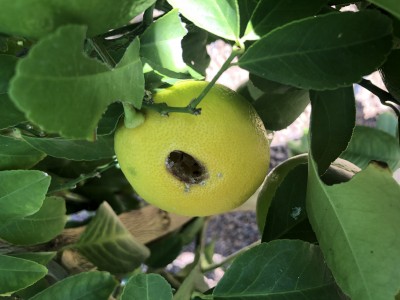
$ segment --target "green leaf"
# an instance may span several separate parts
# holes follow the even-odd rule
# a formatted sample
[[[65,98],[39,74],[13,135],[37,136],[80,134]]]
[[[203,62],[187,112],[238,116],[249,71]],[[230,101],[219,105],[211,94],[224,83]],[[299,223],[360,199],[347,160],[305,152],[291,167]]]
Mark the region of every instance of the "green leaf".
[[[244,35],[246,27],[256,7],[260,0],[238,0],[240,19],[240,34],[241,38]]]
[[[97,160],[105,158],[109,158],[115,155],[113,141],[113,135],[103,135],[97,137],[96,141],[92,142],[84,140],[79,140],[59,138],[39,138],[23,136],[23,139],[33,147],[45,153],[50,156],[60,158],[65,158],[71,160]]]
[[[84,26],[68,25],[47,36],[39,41],[30,51],[27,57],[19,61],[16,74],[11,82],[10,95],[17,107],[26,113],[28,119],[41,126],[45,131],[58,133],[68,138],[93,140],[97,124],[109,104],[119,100],[132,103],[135,107],[140,108],[144,92],[144,81],[141,62],[139,56],[139,40],[137,39],[128,47],[123,58],[112,70],[104,64],[83,54],[83,44],[86,30]]]
[[[7,255],[10,256],[27,260],[35,262],[44,266],[46,266],[57,254],[57,252],[24,252],[22,253],[15,253]]]
[[[203,1],[189,0],[182,1],[178,0],[167,0],[174,8],[178,8],[181,14],[191,21],[197,26],[220,37],[234,41],[238,40],[240,32],[239,9],[238,4],[236,0],[221,0],[217,1],[213,0],[201,0]]]
[[[396,116],[393,112],[387,111],[388,112],[384,112],[377,116],[376,125],[376,129],[383,131],[397,138],[398,126],[398,121]]]
[[[400,49],[392,51],[388,57],[386,61],[382,66],[380,72],[382,76],[382,79],[386,87],[393,97],[400,101],[400,72],[398,71],[400,68]]]
[[[15,67],[17,63],[18,59],[17,57],[9,55],[6,55],[0,54],[0,71],[1,69],[0,76],[0,94],[4,94],[7,93],[9,80],[11,79],[14,74]]]
[[[287,24],[272,31],[250,46],[237,63],[243,68],[264,78],[306,89],[313,89],[317,90],[332,89],[349,85],[360,80],[362,76],[370,73],[382,64],[392,47],[392,27],[390,19],[376,11],[365,10],[358,12],[335,12],[304,19]]]
[[[169,284],[163,277],[157,274],[137,274],[139,275],[132,276],[127,282],[121,295],[121,300],[160,300],[158,299],[167,300],[173,298],[171,286]]]
[[[399,164],[400,160],[400,150],[398,140],[393,136],[387,133],[377,129],[364,126],[355,126],[354,132],[347,149],[341,154],[342,158],[350,161],[363,169],[366,168],[371,160],[375,160],[384,162],[388,164],[392,171],[395,171]]]
[[[291,170],[285,177],[277,189],[274,195],[266,217],[265,225],[262,236],[262,241],[265,242],[280,238],[289,238],[301,239],[313,242],[315,241],[315,236],[308,221],[306,209],[307,169],[307,164],[299,164]]]
[[[117,126],[120,119],[124,112],[123,107],[120,103],[113,103],[108,107],[106,111],[103,115],[98,125],[97,132],[98,136],[104,135],[108,135],[114,132]]]
[[[325,91],[311,91],[310,94],[312,110],[311,116],[310,133],[312,137],[311,142],[311,147],[314,158],[318,164],[320,174],[323,174],[330,165],[346,148],[351,138],[355,124],[356,112],[354,93],[352,87],[347,87],[335,90]]]
[[[177,73],[186,73],[188,69],[182,57],[182,49],[181,44],[182,38],[186,35],[187,31],[183,25],[178,14],[178,10],[174,9],[150,25],[142,35],[140,39],[141,43],[141,47],[140,52],[145,61],[149,63],[154,68],[162,73],[162,69],[167,69]]]
[[[27,287],[33,284],[42,278],[47,274],[47,269],[43,266],[35,262],[34,262],[20,258],[13,257],[2,255],[0,255],[0,295],[5,294],[9,294]]]
[[[24,120],[24,116],[14,105],[9,98],[7,94],[9,82],[14,74],[16,64],[18,60],[16,57],[9,55],[4,55],[0,54],[0,110],[0,129],[6,128],[10,126],[15,125]]]
[[[327,4],[328,0],[299,0],[295,1],[289,0],[261,0],[254,11],[245,31],[244,39],[249,40],[254,40],[258,39],[277,27],[281,26],[292,21],[315,15],[317,13]]]
[[[106,270],[113,273],[129,273],[142,264],[149,255],[149,251],[145,246],[138,242],[124,226],[107,202],[104,202],[97,211],[96,215],[91,221],[75,246],[83,255],[101,270]]]
[[[310,102],[308,90],[301,90],[294,88],[292,88],[284,93],[266,93],[259,97],[253,105],[261,118],[265,126],[269,130],[280,130],[287,127],[296,120],[298,116],[302,113]]]
[[[400,247],[400,230],[398,224],[400,217],[400,187],[388,170],[377,164],[372,164],[367,168],[354,176],[349,182],[331,186],[327,186],[319,180],[316,162],[310,156],[307,198],[307,210],[310,222],[315,232],[327,263],[341,289],[353,299],[369,299],[374,300],[393,299],[399,289],[400,277],[400,257],[397,252]]]
[[[43,300],[64,299],[73,300],[77,299],[94,300],[108,299],[116,286],[116,282],[110,274],[105,272],[87,272],[86,273],[82,273],[67,278],[56,283],[42,292],[29,299],[32,300]]]
[[[397,0],[372,0],[368,1],[384,9],[399,19],[400,19],[400,8],[399,4]]]
[[[3,12],[0,17],[0,32],[17,35],[39,38],[49,34],[61,26],[68,24],[80,24],[88,26],[88,36],[94,36],[106,32],[110,29],[117,28],[129,23],[132,19],[154,3],[156,0],[121,0],[115,5],[109,5],[109,2],[105,0],[101,1],[95,0],[87,1],[83,2],[78,0],[65,1],[53,0],[42,1],[30,0],[18,0],[14,1],[0,0],[0,4]]]
[[[318,246],[297,240],[277,240],[269,243],[263,243],[247,251],[243,254],[236,258],[230,267],[214,289],[213,296],[215,300],[224,299],[284,299],[288,300],[307,299],[321,299],[321,295],[325,295],[323,299],[330,299],[335,300],[339,299],[339,293],[336,288],[334,279],[324,262],[324,258]]]
[[[47,242],[59,235],[63,230],[67,219],[66,216],[66,208],[64,199],[57,197],[47,197],[44,201],[42,206],[39,211],[31,215],[23,217],[22,219],[13,220],[0,225],[0,237],[5,240],[13,244],[20,245],[34,245]]]
[[[0,171],[0,183],[1,181],[0,190],[0,219],[2,223],[11,219],[20,218],[30,215],[38,211],[42,205],[48,188],[50,184],[50,177],[44,172],[32,170],[16,170],[14,171]]]
[[[21,169],[28,169],[32,167],[44,158],[46,154],[34,148],[27,143],[23,140],[11,137],[0,135],[0,170]]]
[[[210,57],[207,52],[207,48],[208,40],[209,35],[207,31],[203,30],[192,24],[186,26],[188,31],[187,35],[182,39],[182,57],[185,63],[192,68],[197,72],[203,75],[206,75],[206,70],[210,63]]]

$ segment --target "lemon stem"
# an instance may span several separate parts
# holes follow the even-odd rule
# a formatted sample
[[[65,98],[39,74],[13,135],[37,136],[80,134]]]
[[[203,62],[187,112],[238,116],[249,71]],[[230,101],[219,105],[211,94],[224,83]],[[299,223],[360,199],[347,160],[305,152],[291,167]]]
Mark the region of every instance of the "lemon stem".
[[[217,73],[204,89],[200,94],[200,95],[192,100],[191,101],[188,106],[189,110],[195,110],[196,108],[211,89],[224,72],[230,67],[231,67],[231,63],[237,55],[238,55],[244,52],[244,48],[242,47],[234,47],[230,55],[221,67]]]
[[[110,68],[114,68],[116,65],[116,63],[114,59],[109,53],[105,47],[103,43],[103,39],[100,37],[96,37],[88,39],[88,41],[93,49],[94,49],[102,61],[107,64]]]
[[[380,102],[384,105],[386,105],[386,102],[389,101],[396,103],[398,105],[400,105],[400,101],[399,101],[392,96],[391,94],[380,88],[371,83],[371,81],[364,79],[363,79],[357,84],[359,85],[366,89],[377,96],[380,100]]]

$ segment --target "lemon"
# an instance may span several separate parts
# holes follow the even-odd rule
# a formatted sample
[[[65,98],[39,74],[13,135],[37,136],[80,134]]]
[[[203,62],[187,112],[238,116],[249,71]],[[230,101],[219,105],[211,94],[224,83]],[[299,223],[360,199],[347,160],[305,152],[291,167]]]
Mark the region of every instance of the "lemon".
[[[269,146],[264,126],[253,107],[243,98],[233,91],[221,85],[214,85],[200,104],[201,114],[196,116],[184,113],[172,113],[168,116],[163,116],[152,110],[143,110],[145,117],[144,123],[138,127],[129,129],[122,125],[117,129],[115,136],[115,151],[122,171],[137,193],[146,201],[164,210],[178,214],[190,216],[204,216],[226,212],[239,206],[249,198],[263,182],[269,167]],[[154,94],[154,103],[166,103],[170,106],[184,107],[206,87],[207,82],[183,81]]]

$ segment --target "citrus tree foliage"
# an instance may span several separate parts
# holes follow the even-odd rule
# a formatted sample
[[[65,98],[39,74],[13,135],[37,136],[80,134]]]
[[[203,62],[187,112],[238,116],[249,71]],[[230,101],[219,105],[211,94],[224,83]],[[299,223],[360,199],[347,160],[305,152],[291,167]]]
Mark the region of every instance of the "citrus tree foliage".
[[[5,298],[38,299],[183,299],[350,299],[390,300],[400,298],[400,187],[391,174],[400,166],[398,117],[400,101],[400,4],[394,0],[347,1],[335,0],[185,0],[122,0],[116,1],[0,0],[0,295]],[[153,104],[148,95],[182,79],[203,80],[210,60],[205,46],[220,38],[232,45],[232,53],[217,76],[234,64],[249,72],[249,81],[240,89],[256,109],[267,129],[277,131],[288,127],[310,103],[312,111],[306,153],[272,170],[269,175],[272,188],[264,187],[256,210],[262,244],[245,249],[228,261],[231,265],[215,287],[205,286],[203,274],[222,265],[212,262],[213,246],[204,242],[204,219],[170,216],[143,206],[118,168],[113,143],[115,130],[124,114],[127,127],[143,123],[142,107],[154,109],[165,115],[176,113],[198,114],[202,98],[192,107],[173,108]],[[356,125],[354,83],[369,90],[395,112],[380,119],[375,129]],[[169,272],[166,267],[192,240],[196,240],[195,260],[178,274]],[[387,90],[381,90],[363,77],[380,71]],[[341,9],[351,3],[352,10]],[[153,224],[162,219],[159,227]]]

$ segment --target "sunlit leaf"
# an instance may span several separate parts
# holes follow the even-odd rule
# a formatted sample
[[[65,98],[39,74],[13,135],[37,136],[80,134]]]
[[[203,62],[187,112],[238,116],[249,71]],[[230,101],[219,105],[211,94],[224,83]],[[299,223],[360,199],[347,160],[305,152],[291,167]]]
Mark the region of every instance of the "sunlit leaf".
[[[297,240],[277,240],[269,243],[263,243],[247,251],[243,254],[236,258],[230,267],[214,289],[213,296],[215,300],[224,299],[284,299],[289,300],[305,299],[312,300],[310,299],[320,300],[322,294],[326,300],[330,299],[335,300],[339,299],[340,292],[336,288],[334,279],[324,261],[324,258],[318,246]]]
[[[0,170],[21,169],[29,169],[43,159],[46,155],[46,154],[34,148],[27,143],[23,140],[7,136],[0,135]]]
[[[330,165],[346,148],[351,138],[355,124],[356,112],[354,93],[352,87],[347,87],[335,90],[325,91],[311,91],[310,94],[312,110],[311,118],[310,131],[312,136],[311,141],[311,146],[314,158],[318,164],[320,174],[323,174]]]
[[[310,222],[315,232],[327,263],[341,289],[353,299],[393,299],[399,289],[400,275],[398,271],[400,267],[400,257],[397,252],[400,247],[400,230],[398,224],[400,217],[400,185],[393,179],[389,170],[375,163],[358,173],[349,182],[331,186],[327,186],[320,181],[315,160],[310,157],[307,196],[307,210]]]
[[[366,10],[358,12],[335,12],[295,21],[274,30],[264,36],[250,47],[239,60],[239,66],[264,78],[305,89],[312,89],[316,90],[333,89],[349,85],[360,80],[363,76],[372,72],[383,63],[392,46],[392,28],[391,19],[376,11]]]
[[[177,10],[172,10],[150,25],[142,35],[140,39],[141,43],[141,47],[140,52],[145,61],[149,63],[156,70],[163,68],[159,71],[162,73],[162,69],[167,69],[174,72],[181,73],[187,73],[188,68],[182,57],[182,48],[181,44],[182,38],[186,35],[187,31],[181,22],[179,15]]]
[[[259,38],[279,26],[283,25],[292,21],[314,15],[320,11],[323,6],[327,4],[328,0],[298,0],[294,1],[290,0],[261,0],[254,11],[246,29],[244,38],[248,40],[254,40]]]
[[[139,56],[139,40],[137,39],[128,47],[122,59],[113,70],[97,60],[89,58],[83,54],[83,43],[86,30],[84,26],[68,25],[47,36],[39,41],[30,51],[27,57],[20,60],[17,66],[17,72],[10,84],[10,95],[17,107],[26,113],[28,119],[41,126],[46,132],[55,132],[69,138],[93,140],[98,122],[109,104],[116,101],[122,101],[131,102],[135,107],[140,108],[144,91],[144,82],[141,62]]]
[[[36,38],[42,37],[52,32],[59,27],[68,24],[79,24],[88,26],[88,36],[94,36],[106,32],[110,29],[117,28],[129,23],[132,19],[154,3],[156,0],[120,0],[113,5],[109,5],[108,1],[91,0],[82,2],[78,0],[61,1],[55,0],[40,1],[32,0],[18,0],[12,1],[4,0],[0,0],[0,7],[2,7],[2,13],[0,16],[0,32],[16,35],[26,36]]]
[[[97,211],[96,215],[91,221],[75,246],[81,253],[101,270],[106,270],[113,273],[127,273],[132,271],[143,263],[150,253],[147,248],[136,240],[124,226],[108,204],[104,202]]]
[[[54,197],[49,197],[44,200],[42,207],[35,214],[24,217],[21,219],[13,220],[0,225],[0,237],[9,242],[18,245],[33,245],[43,243],[51,240],[61,233],[64,228],[67,219],[66,214],[65,202],[62,198]]]
[[[38,263],[20,258],[0,255],[0,295],[5,294],[9,294],[27,287],[33,284],[42,278],[47,274],[47,270],[45,267]]]
[[[0,171],[0,208],[1,206],[0,215],[0,219],[2,223],[13,218],[21,218],[32,214],[38,211],[42,205],[48,188],[50,183],[50,177],[44,172],[32,170],[16,170],[14,171]]]
[[[238,4],[236,0],[221,0],[217,1],[211,0],[204,0],[200,1],[194,0],[187,0],[183,1],[179,0],[167,0],[174,8],[178,8],[181,14],[191,21],[197,26],[218,36],[230,40],[238,40],[240,31],[239,10]]]
[[[47,155],[59,158],[65,158],[71,160],[97,160],[114,156],[113,135],[106,135],[104,136],[98,136],[96,141],[92,142],[84,140],[79,140],[59,138],[40,138],[23,136],[24,140],[33,147],[47,154]]]
[[[356,126],[348,147],[341,155],[341,157],[352,162],[363,169],[366,168],[371,160],[376,160],[384,162],[388,164],[393,172],[399,166],[400,158],[400,149],[397,138],[385,132],[374,128],[363,126]]]
[[[61,299],[76,300],[81,299],[90,300],[109,299],[109,297],[113,291],[116,285],[116,281],[109,273],[103,272],[87,272],[69,277],[56,283],[42,292],[29,299],[32,300],[46,300]]]
[[[143,299],[144,300],[157,300],[161,299],[165,300],[172,299],[173,296],[171,287],[167,281],[161,276],[157,274],[137,274],[139,275],[132,276],[127,282],[121,295],[121,300]]]

